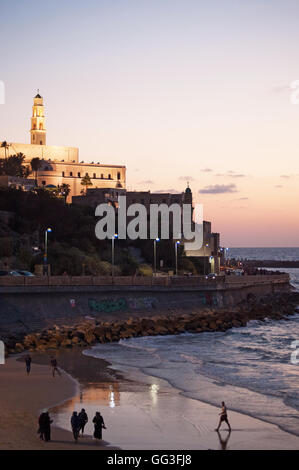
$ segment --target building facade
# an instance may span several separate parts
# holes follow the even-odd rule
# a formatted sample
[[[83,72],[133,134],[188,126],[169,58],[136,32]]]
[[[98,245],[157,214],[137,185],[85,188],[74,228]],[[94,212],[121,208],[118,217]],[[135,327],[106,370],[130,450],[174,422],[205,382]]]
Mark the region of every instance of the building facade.
[[[81,181],[84,176],[88,175],[92,184],[92,188],[126,188],[126,167],[123,165],[113,165],[97,163],[89,163],[79,162],[79,149],[74,147],[54,146],[46,145],[46,131],[44,105],[42,96],[38,93],[34,98],[32,110],[31,125],[30,133],[31,137],[31,144],[10,143],[1,146],[5,142],[0,142],[0,154],[0,158],[5,158],[12,154],[23,153],[25,156],[25,162],[29,167],[32,158],[39,158],[41,161],[40,167],[36,174],[38,186],[51,187],[66,184],[70,185],[70,193],[68,197],[68,202],[71,201],[72,196],[80,195],[83,189]]]
[[[193,204],[193,196],[189,184],[185,191],[181,193],[153,193],[149,191],[127,191],[123,188],[87,189],[86,194],[73,197],[71,202],[75,205],[81,205],[96,208],[99,204],[106,203],[118,209],[118,196],[126,196],[126,203],[127,207],[133,204],[141,204],[146,207],[148,215],[150,212],[150,204],[165,204],[170,207],[173,204],[177,204],[183,207],[183,204]],[[211,222],[207,221],[203,221],[203,244],[200,250],[185,252],[186,256],[191,257],[202,258],[205,269],[205,273],[220,273],[220,234],[212,232],[211,227]],[[172,220],[171,216],[169,221],[170,227],[170,238],[172,238]],[[133,218],[127,217],[127,224]],[[183,238],[180,242],[184,243]]]

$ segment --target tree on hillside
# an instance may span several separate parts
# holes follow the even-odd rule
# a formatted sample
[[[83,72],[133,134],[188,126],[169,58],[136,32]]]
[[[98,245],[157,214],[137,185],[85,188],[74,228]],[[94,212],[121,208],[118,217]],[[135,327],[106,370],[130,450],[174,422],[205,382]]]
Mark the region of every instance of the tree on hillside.
[[[81,184],[84,188],[85,187],[84,193],[86,194],[88,186],[90,186],[94,184],[92,183],[90,178],[88,174],[87,174],[82,178],[81,183]]]
[[[42,162],[40,158],[38,157],[36,157],[32,159],[30,163],[32,171],[35,173],[35,179],[37,185],[37,173],[39,169],[41,166]]]
[[[58,186],[59,194],[61,196],[64,198],[66,204],[66,202],[67,198],[70,193],[71,189],[70,190],[70,185],[68,184],[63,183],[62,185]]]
[[[2,175],[20,177],[27,178],[30,172],[28,166],[24,164],[25,159],[25,155],[23,153],[19,153],[6,158],[5,160],[3,159],[0,160],[0,174]]]

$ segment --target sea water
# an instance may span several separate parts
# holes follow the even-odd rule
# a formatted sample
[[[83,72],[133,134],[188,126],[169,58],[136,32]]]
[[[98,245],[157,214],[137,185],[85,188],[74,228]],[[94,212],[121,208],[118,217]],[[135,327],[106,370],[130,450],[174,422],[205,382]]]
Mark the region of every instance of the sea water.
[[[274,321],[269,319],[263,322],[251,320],[246,327],[231,329],[225,332],[207,332],[199,334],[183,334],[175,336],[162,336],[134,338],[114,343],[96,345],[83,353],[105,359],[113,364],[116,369],[140,371],[144,374],[166,380],[185,396],[218,406],[223,399],[229,408],[277,425],[281,428],[299,436],[299,364],[291,363],[292,343],[299,338],[299,314],[295,314],[286,320]],[[299,269],[282,269],[290,274],[293,286],[299,288]]]

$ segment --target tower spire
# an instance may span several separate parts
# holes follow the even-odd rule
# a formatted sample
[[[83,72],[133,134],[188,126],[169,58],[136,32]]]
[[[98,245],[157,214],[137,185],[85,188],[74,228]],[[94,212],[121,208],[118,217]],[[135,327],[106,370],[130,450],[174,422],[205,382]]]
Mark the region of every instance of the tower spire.
[[[33,108],[32,106],[31,128],[30,132],[31,134],[31,144],[38,145],[46,145],[46,136],[45,121],[44,110],[43,99],[39,92],[38,88],[38,92],[34,99]]]

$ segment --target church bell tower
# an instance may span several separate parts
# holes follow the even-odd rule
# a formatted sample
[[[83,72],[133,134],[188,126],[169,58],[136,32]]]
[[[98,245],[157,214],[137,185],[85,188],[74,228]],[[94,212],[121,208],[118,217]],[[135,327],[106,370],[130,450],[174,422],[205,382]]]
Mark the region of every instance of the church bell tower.
[[[34,99],[33,108],[32,106],[31,128],[30,132],[31,134],[31,144],[38,145],[46,145],[46,136],[45,121],[44,110],[43,99],[38,90],[38,92]]]

